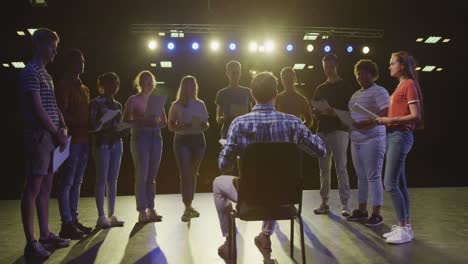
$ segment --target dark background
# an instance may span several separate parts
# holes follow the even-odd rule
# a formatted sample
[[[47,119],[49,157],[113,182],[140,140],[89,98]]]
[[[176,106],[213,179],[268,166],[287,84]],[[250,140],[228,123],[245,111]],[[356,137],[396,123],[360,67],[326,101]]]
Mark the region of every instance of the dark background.
[[[93,98],[96,94],[96,76],[107,71],[115,71],[121,77],[121,87],[116,99],[124,104],[128,97],[136,92],[132,87],[132,80],[140,70],[150,69],[163,84],[159,89],[170,96],[169,103],[173,100],[180,78],[190,73],[197,77],[200,88],[199,97],[204,100],[210,113],[211,128],[206,132],[207,152],[200,170],[198,192],[210,192],[213,178],[218,175],[217,163],[219,126],[215,122],[215,108],[214,99],[217,91],[226,86],[225,63],[232,58],[242,62],[242,85],[249,86],[251,78],[249,70],[268,70],[279,76],[280,68],[304,62],[315,67],[297,71],[300,85],[298,89],[308,96],[312,95],[316,86],[325,80],[321,66],[324,44],[331,44],[334,52],[341,58],[339,74],[357,89],[358,85],[353,75],[353,65],[361,58],[373,59],[380,66],[380,79],[376,82],[392,93],[398,81],[389,78],[388,63],[391,52],[402,50],[412,52],[421,66],[432,65],[443,68],[440,72],[418,72],[424,97],[425,113],[425,130],[415,132],[415,143],[407,159],[407,180],[410,187],[468,186],[467,173],[463,171],[465,150],[468,145],[464,125],[466,118],[466,82],[463,75],[467,58],[465,37],[466,11],[457,0],[433,3],[426,1],[341,1],[335,0],[299,1],[257,1],[197,0],[187,1],[177,0],[155,1],[144,0],[122,1],[67,1],[47,0],[47,7],[31,5],[29,1],[2,1],[0,15],[2,38],[0,42],[0,64],[15,61],[27,62],[31,57],[30,37],[26,28],[48,27],[56,31],[61,38],[56,61],[47,67],[57,82],[61,74],[61,55],[71,48],[79,48],[84,52],[86,63],[82,80],[90,89]],[[0,199],[19,199],[24,178],[21,146],[21,118],[17,94],[19,69],[0,67],[3,122],[2,174]],[[215,35],[186,33],[183,39],[172,39],[176,45],[175,51],[169,51],[162,45],[169,37],[159,38],[159,50],[151,53],[146,46],[149,35],[131,33],[131,24],[223,24],[240,25],[246,28],[260,41],[275,35],[278,51],[273,55],[248,53],[245,49],[250,36],[244,33],[224,32]],[[312,41],[315,48],[312,53],[306,52],[302,34],[274,35],[273,28],[302,26],[368,29],[382,29],[384,37],[375,39],[342,37],[331,34],[329,39]],[[157,182],[157,193],[179,193],[178,174],[172,150],[173,134],[163,129],[164,150]],[[121,195],[133,195],[133,166],[126,138],[117,192]],[[318,160],[306,157],[305,162],[306,189],[319,189]],[[207,48],[209,39],[215,36],[222,41],[234,40],[238,45],[237,52],[228,52],[226,48],[213,55]],[[95,177],[93,160],[91,156],[82,187],[82,196],[92,196]],[[425,39],[430,36],[440,36],[451,40],[447,43],[427,44],[414,41],[420,37]],[[348,164],[352,188],[357,188],[350,155]],[[188,44],[197,39],[202,46],[198,52],[191,51]],[[171,60],[174,68],[164,69],[159,67],[160,60]],[[286,42],[295,43],[295,50],[289,54],[283,49]],[[363,44],[371,48],[370,54],[364,55],[359,51]],[[347,44],[353,44],[356,50],[351,54],[344,52]],[[333,171],[331,187],[336,188],[336,178]],[[26,36],[17,36],[16,30],[26,31]],[[152,62],[158,63],[156,68],[149,67]]]

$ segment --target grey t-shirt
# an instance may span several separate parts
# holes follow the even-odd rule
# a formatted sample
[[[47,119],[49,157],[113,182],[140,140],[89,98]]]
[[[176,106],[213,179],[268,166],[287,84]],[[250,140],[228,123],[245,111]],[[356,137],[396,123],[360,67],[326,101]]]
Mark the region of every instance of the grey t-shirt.
[[[221,129],[221,138],[225,139],[230,125],[233,119],[250,111],[253,100],[250,89],[246,87],[239,86],[235,87],[226,87],[217,92],[215,103],[221,107],[222,113],[227,121],[223,125]]]

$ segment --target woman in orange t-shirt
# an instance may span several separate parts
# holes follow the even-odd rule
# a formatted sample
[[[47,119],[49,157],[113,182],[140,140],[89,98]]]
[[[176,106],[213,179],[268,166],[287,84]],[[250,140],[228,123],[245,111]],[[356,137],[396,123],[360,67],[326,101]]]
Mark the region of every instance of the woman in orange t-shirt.
[[[384,184],[385,188],[389,193],[392,199],[398,219],[398,225],[393,226],[391,232],[384,234],[387,243],[396,244],[400,244],[410,242],[413,238],[413,234],[409,220],[409,197],[406,184],[405,167],[405,159],[411,148],[413,143],[413,131],[417,123],[421,121],[422,117],[422,96],[415,72],[415,62],[413,57],[406,52],[401,51],[392,54],[390,62],[390,75],[395,78],[399,79],[399,84],[391,96],[389,108],[387,117],[381,117],[377,118],[377,122],[387,126],[387,141],[386,162],[384,176]]]

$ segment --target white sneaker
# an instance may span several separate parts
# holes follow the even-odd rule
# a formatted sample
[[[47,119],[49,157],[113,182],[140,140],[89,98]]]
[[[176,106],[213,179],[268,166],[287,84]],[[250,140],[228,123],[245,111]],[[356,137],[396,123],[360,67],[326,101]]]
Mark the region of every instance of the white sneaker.
[[[111,226],[116,227],[120,227],[124,226],[124,221],[119,220],[116,216],[112,215],[114,216],[109,217],[109,222]]]
[[[383,237],[386,238],[387,238],[393,235],[395,231],[398,226],[396,225],[392,225],[391,230],[390,232],[386,233],[383,234]],[[413,232],[410,224],[407,224],[406,226],[409,230],[410,232],[411,238],[413,241],[414,235],[413,237]]]
[[[105,216],[99,216],[99,217],[96,224],[96,228],[107,228],[111,227],[111,225],[108,220]]]
[[[410,242],[412,239],[410,231],[408,227],[402,227],[398,226],[395,230],[391,236],[386,239],[386,242],[390,244],[400,244]]]

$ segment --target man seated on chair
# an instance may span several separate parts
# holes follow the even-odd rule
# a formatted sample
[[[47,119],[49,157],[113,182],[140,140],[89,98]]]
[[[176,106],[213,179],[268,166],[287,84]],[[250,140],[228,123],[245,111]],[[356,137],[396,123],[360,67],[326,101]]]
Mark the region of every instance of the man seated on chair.
[[[256,75],[252,81],[251,86],[252,94],[256,103],[251,112],[234,119],[229,128],[226,142],[219,156],[219,168],[223,173],[230,170],[247,145],[260,142],[293,142],[299,145],[307,154],[319,157],[323,157],[326,151],[323,143],[319,137],[313,134],[303,123],[300,119],[293,115],[283,113],[276,111],[275,106],[277,94],[277,78],[271,73],[267,72],[263,72]],[[233,176],[223,175],[216,178],[213,183],[214,200],[220,223],[223,237],[226,237],[226,242],[218,248],[218,255],[227,262],[230,262],[229,255],[228,239],[229,227],[229,215],[232,208],[231,202],[237,202],[237,190],[233,181],[237,178]],[[261,232],[255,238],[255,244],[262,254],[265,260],[269,259],[271,251],[271,243],[270,236],[274,229],[275,221],[264,221]]]

